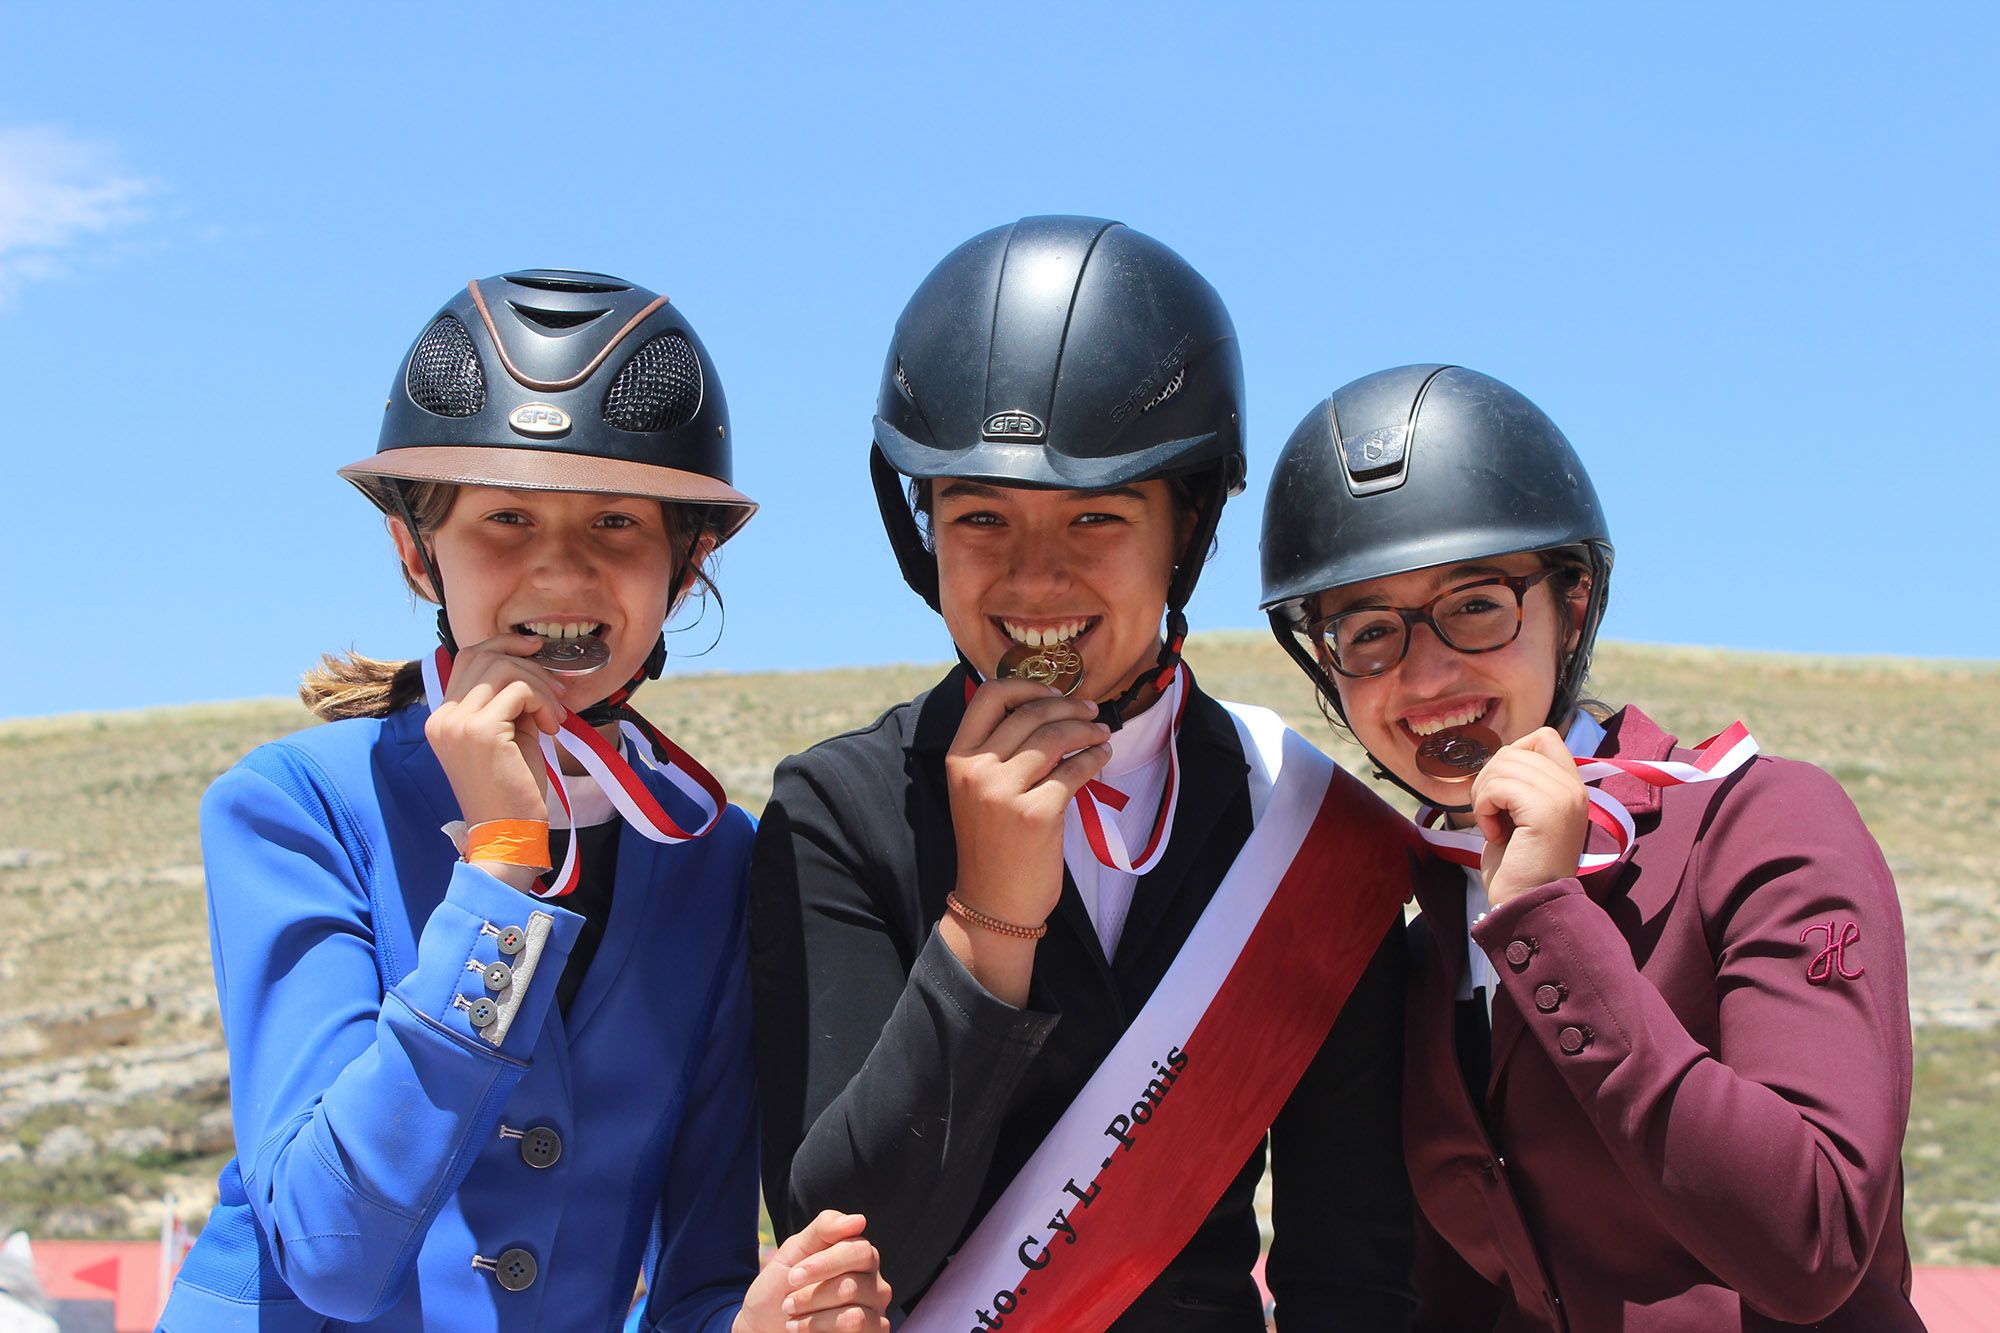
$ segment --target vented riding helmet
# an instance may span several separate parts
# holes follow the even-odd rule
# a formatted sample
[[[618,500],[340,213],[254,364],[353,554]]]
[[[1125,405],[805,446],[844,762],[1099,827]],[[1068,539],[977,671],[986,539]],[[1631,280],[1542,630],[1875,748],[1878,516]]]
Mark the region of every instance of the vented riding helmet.
[[[1184,259],[1163,244],[1118,222],[1076,216],[1039,216],[983,232],[952,251],[924,280],[899,318],[883,370],[870,465],[881,513],[905,580],[935,609],[939,607],[938,568],[912,513],[900,478],[959,478],[1010,487],[1095,490],[1181,474],[1191,483],[1198,510],[1197,528],[1170,584],[1167,665],[1177,660],[1184,615],[1224,501],[1242,489],[1245,467],[1241,357],[1232,322],[1217,292]]]
[[[712,533],[717,544],[736,534],[757,506],[731,484],[732,457],[726,401],[712,362],[693,329],[665,297],[606,274],[535,268],[471,282],[431,319],[406,355],[391,387],[375,455],[340,469],[372,502],[416,531],[402,483],[427,482],[640,496],[699,508],[702,526],[688,540]],[[444,588],[426,543],[416,543],[440,600],[439,637],[455,650],[442,602]],[[656,675],[665,656],[661,643],[646,671]]]
[[[727,405],[712,363],[692,328],[666,298],[612,276],[540,268],[472,282],[433,317],[406,355],[390,391],[375,455],[339,470],[380,505],[388,482],[404,480],[633,495],[714,507],[718,540],[734,534],[755,510],[755,503],[732,487]]]
[[[1569,550],[1589,569],[1590,591],[1578,642],[1561,669],[1548,722],[1559,726],[1577,702],[1606,603],[1614,550],[1598,497],[1572,446],[1548,416],[1519,392],[1491,377],[1454,365],[1413,365],[1367,375],[1335,391],[1307,414],[1280,452],[1268,491],[1261,535],[1262,601],[1276,635],[1337,711],[1339,694],[1307,639],[1306,599],[1324,590],[1434,566],[1522,552]]]

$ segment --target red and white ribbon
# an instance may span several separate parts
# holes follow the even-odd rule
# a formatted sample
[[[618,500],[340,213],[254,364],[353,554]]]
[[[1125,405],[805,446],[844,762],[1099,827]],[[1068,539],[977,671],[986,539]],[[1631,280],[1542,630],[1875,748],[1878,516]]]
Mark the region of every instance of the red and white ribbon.
[[[728,799],[719,782],[693,758],[635,712],[619,724],[622,735],[650,767],[665,777],[703,813],[702,823],[691,831],[682,827],[659,802],[630,763],[593,728],[571,712],[555,735],[541,734],[539,739],[549,786],[568,817],[574,817],[561,772],[559,751],[571,755],[597,780],[614,807],[629,824],[652,842],[673,844],[701,838],[715,826]],[[563,863],[550,878],[534,887],[536,897],[561,897],[574,890],[580,875],[576,836],[568,838]],[[442,646],[422,663],[427,703],[434,710],[443,699],[453,666],[450,656]],[[654,756],[656,750],[667,759],[664,764]]]
[[[1740,720],[1694,747],[1695,761],[1623,759],[1574,756],[1579,776],[1586,784],[1623,773],[1660,789],[1720,780],[1736,772],[1760,751],[1758,745]],[[1586,787],[1590,821],[1610,834],[1616,843],[1616,851],[1583,854],[1576,873],[1579,877],[1596,873],[1622,861],[1636,835],[1632,815],[1620,801],[1595,787]],[[1430,827],[1443,813],[1428,805],[1421,807],[1416,818],[1422,837],[1447,861],[1476,870],[1481,867],[1486,838],[1477,831]]]
[[[1144,875],[1156,865],[1164,854],[1176,811],[1179,792],[1178,737],[1187,697],[1184,667],[1177,665],[1167,691],[1154,706],[1169,709],[1172,717],[1166,743],[1168,767],[1165,788],[1147,841],[1136,858],[1129,850],[1117,820],[1105,814],[1105,806],[1115,813],[1123,810],[1129,801],[1127,795],[1106,783],[1094,779],[1085,783],[1074,799],[1085,839],[1097,861],[1106,867],[1135,875]]]

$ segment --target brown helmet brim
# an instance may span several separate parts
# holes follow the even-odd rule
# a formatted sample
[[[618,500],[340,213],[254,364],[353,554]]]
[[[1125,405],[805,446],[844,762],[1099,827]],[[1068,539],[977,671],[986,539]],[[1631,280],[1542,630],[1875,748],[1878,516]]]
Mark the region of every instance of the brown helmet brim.
[[[604,493],[710,506],[718,509],[719,542],[731,538],[757,510],[757,503],[725,483],[703,474],[642,463],[535,448],[452,445],[416,445],[386,450],[339,469],[339,474],[369,494],[368,480],[389,479],[534,490]]]

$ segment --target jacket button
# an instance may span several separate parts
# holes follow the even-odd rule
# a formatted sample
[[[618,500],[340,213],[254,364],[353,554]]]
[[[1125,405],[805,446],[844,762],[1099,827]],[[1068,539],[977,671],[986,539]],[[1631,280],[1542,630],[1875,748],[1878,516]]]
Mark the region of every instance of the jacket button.
[[[1525,968],[1538,949],[1538,940],[1534,937],[1516,938],[1508,944],[1504,955],[1508,963],[1517,971]]]
[[[493,1024],[498,1018],[498,1006],[490,999],[482,998],[469,1005],[469,1020],[475,1028],[483,1029]]]
[[[1535,991],[1534,998],[1538,1010],[1547,1013],[1555,1011],[1567,996],[1567,986],[1561,983],[1540,985]]]
[[[522,1138],[520,1146],[521,1158],[532,1168],[545,1169],[554,1165],[560,1159],[563,1149],[562,1140],[557,1132],[551,1128],[544,1126],[531,1129]]]
[[[1559,1046],[1564,1053],[1572,1055],[1579,1053],[1594,1041],[1594,1033],[1590,1027],[1586,1026],[1567,1026],[1561,1029],[1558,1035]]]
[[[512,983],[513,973],[512,968],[505,962],[496,961],[484,968],[483,980],[486,987],[490,990],[497,992],[505,990]]]
[[[515,1248],[503,1252],[497,1260],[496,1275],[501,1286],[506,1290],[518,1292],[526,1289],[534,1283],[538,1274],[538,1267],[534,1256],[525,1249]]]
[[[525,946],[525,934],[519,926],[508,926],[499,932],[497,943],[500,952],[510,956],[518,954]]]

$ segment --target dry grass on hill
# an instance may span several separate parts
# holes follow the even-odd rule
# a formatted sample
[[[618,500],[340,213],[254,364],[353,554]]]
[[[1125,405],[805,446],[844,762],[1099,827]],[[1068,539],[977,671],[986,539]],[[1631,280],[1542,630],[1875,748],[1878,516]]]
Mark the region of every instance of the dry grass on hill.
[[[0,906],[11,943],[0,955],[0,1232],[20,1224],[47,1235],[143,1234],[156,1222],[145,1201],[175,1189],[192,1216],[212,1197],[214,1171],[228,1152],[225,1074],[209,973],[194,812],[203,787],[252,745],[307,724],[302,708],[280,700],[0,723]],[[1613,645],[1602,651],[1592,692],[1613,704],[1636,699],[1665,727],[1692,741],[1741,716],[1767,749],[1820,763],[1844,781],[1896,868],[1909,928],[1913,1008],[1919,1028],[1918,1090],[1908,1147],[1908,1218],[1920,1260],[2000,1262],[2000,1138],[1992,1112],[2000,1072],[2000,871],[1974,848],[2000,821],[2000,784],[1987,764],[2000,747],[2000,671],[1990,665],[1809,658]],[[889,666],[813,673],[677,676],[642,693],[640,707],[715,770],[739,803],[760,810],[776,759],[871,718],[935,680],[937,666]],[[1263,634],[1197,635],[1189,654],[1212,694],[1269,705],[1356,769],[1359,755],[1320,719],[1306,682]]]

